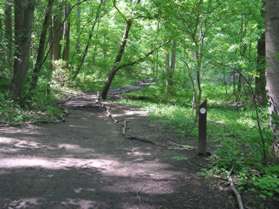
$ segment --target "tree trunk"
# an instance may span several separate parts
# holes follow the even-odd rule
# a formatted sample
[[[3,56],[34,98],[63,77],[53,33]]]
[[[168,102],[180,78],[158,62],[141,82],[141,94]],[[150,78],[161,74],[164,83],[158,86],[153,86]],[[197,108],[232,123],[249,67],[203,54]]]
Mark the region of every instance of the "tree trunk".
[[[166,53],[165,56],[165,85],[166,85],[165,87],[166,95],[169,95],[170,83],[170,74],[169,76],[170,72],[170,55],[169,48],[168,46],[165,52]]]
[[[6,62],[9,66],[10,67],[12,66],[13,58],[13,23],[12,25],[13,20],[12,9],[13,5],[13,1],[11,0],[6,0],[5,3],[5,13],[4,17],[5,31],[5,38],[7,45],[6,44],[7,53]]]
[[[3,41],[3,30],[4,32],[3,25],[3,20],[1,16],[0,17],[0,43],[4,42]],[[1,44],[0,47],[2,47]]]
[[[72,78],[73,80],[77,77],[80,72],[82,68],[88,53],[89,48],[92,40],[93,34],[94,36],[95,27],[99,20],[102,9],[102,4],[106,3],[104,2],[106,1],[101,1],[97,10],[94,21],[92,24],[90,31],[88,35],[88,37],[87,42],[81,57],[80,63],[78,65],[77,69]]]
[[[5,57],[6,55],[4,51],[4,48],[2,44],[1,43],[3,43],[4,32],[3,23],[3,18],[0,16],[0,57]],[[1,79],[5,72],[4,73],[5,60],[1,59],[0,60],[0,66],[3,66],[1,70],[0,71],[0,79]]]
[[[14,69],[13,76],[11,84],[11,92],[15,100],[21,101],[22,97],[24,82],[26,78],[28,69],[29,56],[31,41],[31,36],[33,19],[35,6],[35,0],[15,0],[15,43],[16,49],[15,47]]]
[[[269,107],[271,118],[271,126],[273,131],[274,143],[274,152],[278,160],[279,156],[279,98],[279,61],[278,57],[279,49],[279,12],[278,14],[279,8],[279,0],[266,0],[266,6],[265,10],[266,14],[266,46],[266,75],[267,85],[266,85],[269,102]]]
[[[62,47],[61,45],[61,41],[63,37],[63,25],[62,21],[63,13],[63,5],[59,4],[56,9],[56,13],[55,14],[52,18],[52,28],[51,35],[52,33],[51,48],[51,53],[52,61],[58,60],[61,59],[61,51]]]
[[[173,78],[176,65],[176,41],[172,41],[171,51],[171,55],[167,49],[166,58],[166,90],[167,96],[171,96],[173,93],[173,85],[174,83]]]
[[[32,96],[33,93],[36,88],[37,84],[37,83],[42,66],[45,54],[45,48],[47,40],[47,32],[49,28],[50,24],[52,9],[52,5],[53,7],[54,0],[48,0],[48,4],[45,13],[44,21],[43,23],[41,32],[40,37],[39,45],[37,55],[35,66],[33,70],[31,83],[30,86],[29,92],[29,96]]]
[[[266,104],[266,92],[265,88],[266,84],[265,73],[265,33],[263,33],[258,41],[257,46],[257,72],[258,74],[256,78],[255,79],[255,92],[257,101],[259,105],[263,105]]]
[[[81,13],[80,0],[77,0],[77,10],[76,25],[76,31],[77,35],[76,46],[77,54],[79,57],[80,51],[80,43],[81,27]]]
[[[64,41],[63,56],[63,60],[66,61],[67,65],[69,62],[70,46],[70,24],[71,22],[69,18],[64,22],[64,26],[63,37]],[[71,6],[72,5],[68,2],[66,2],[65,7],[65,17],[68,17],[70,12]]]
[[[119,69],[118,66],[122,60],[126,47],[129,36],[130,31],[133,21],[134,20],[131,19],[127,20],[124,34],[118,51],[112,68],[109,74],[106,82],[103,88],[101,96],[102,96],[102,99],[106,99],[111,85],[114,78]]]
[[[196,119],[196,120],[198,119],[199,111],[199,105],[201,104],[202,94],[201,78],[202,64],[203,58],[201,46],[200,47],[197,43],[196,45],[198,49],[198,51],[196,53],[196,81],[197,89],[195,101]]]

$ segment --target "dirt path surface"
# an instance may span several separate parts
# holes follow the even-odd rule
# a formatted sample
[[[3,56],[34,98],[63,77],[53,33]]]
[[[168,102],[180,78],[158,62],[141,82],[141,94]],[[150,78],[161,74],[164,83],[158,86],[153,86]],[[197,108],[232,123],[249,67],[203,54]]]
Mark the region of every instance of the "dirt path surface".
[[[159,146],[134,140],[126,140],[121,133],[121,127],[108,118],[102,108],[96,107],[94,95],[82,97],[69,100],[65,104],[69,109],[69,115],[64,123],[55,124],[29,125],[21,127],[6,127],[0,129],[0,209],[7,209],[229,209],[236,208],[232,197],[226,192],[219,191],[216,187],[211,186],[208,181],[197,175],[201,165],[207,162],[201,160],[195,155],[195,151],[177,150],[172,150]],[[133,108],[116,105],[112,105],[113,116],[119,120],[129,119],[129,134],[144,137],[159,143],[165,143],[167,139],[172,139],[176,137],[172,130],[168,130],[146,119],[146,112]]]

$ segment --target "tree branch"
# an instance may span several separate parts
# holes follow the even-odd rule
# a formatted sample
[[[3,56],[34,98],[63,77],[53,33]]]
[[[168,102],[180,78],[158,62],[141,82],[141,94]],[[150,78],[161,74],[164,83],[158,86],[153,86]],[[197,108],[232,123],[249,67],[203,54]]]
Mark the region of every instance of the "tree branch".
[[[119,70],[126,67],[131,66],[138,64],[142,62],[156,51],[165,45],[169,43],[169,41],[168,41],[166,42],[165,42],[159,46],[153,49],[147,53],[143,56],[139,58],[136,60],[123,64],[119,65],[117,68],[117,70]]]
[[[128,20],[126,16],[125,16],[123,12],[119,9],[117,5],[116,0],[113,0],[113,6],[122,17],[127,23]]]

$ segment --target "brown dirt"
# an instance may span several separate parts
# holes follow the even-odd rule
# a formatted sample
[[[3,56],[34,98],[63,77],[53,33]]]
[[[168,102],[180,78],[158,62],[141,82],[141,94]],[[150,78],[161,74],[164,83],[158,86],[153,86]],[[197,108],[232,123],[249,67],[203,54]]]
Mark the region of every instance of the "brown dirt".
[[[208,161],[198,158],[194,150],[172,150],[159,146],[138,141],[125,139],[121,133],[121,127],[108,118],[102,108],[95,105],[94,96],[85,98],[81,97],[67,101],[65,105],[69,108],[69,115],[64,123],[56,124],[28,125],[20,127],[4,127],[0,129],[0,209],[120,209],[231,209],[236,208],[233,197],[228,192],[219,190],[212,182],[196,174]],[[173,131],[148,120],[145,111],[113,104],[112,108],[113,114],[118,120],[129,119],[129,135],[143,137],[159,144],[168,145],[168,140],[182,141]],[[189,141],[190,146],[195,145]]]

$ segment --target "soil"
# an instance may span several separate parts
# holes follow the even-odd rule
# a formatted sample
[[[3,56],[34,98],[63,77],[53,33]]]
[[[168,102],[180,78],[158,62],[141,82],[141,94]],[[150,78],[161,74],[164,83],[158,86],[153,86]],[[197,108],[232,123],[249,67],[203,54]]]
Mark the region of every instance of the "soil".
[[[234,197],[228,192],[221,190],[216,182],[197,175],[200,170],[208,165],[208,159],[197,157],[195,149],[179,149],[171,144],[185,142],[191,147],[195,147],[193,140],[176,135],[174,130],[165,127],[148,119],[146,112],[139,109],[110,103],[105,104],[110,107],[114,118],[120,122],[115,124],[108,116],[104,108],[97,104],[95,95],[83,96],[72,98],[65,102],[64,106],[68,108],[69,113],[64,122],[56,124],[24,125],[20,127],[0,127],[0,209],[7,209],[157,209],[233,209],[237,208]],[[128,120],[127,134],[152,141],[154,144],[136,140],[129,140],[122,135],[122,120]]]

